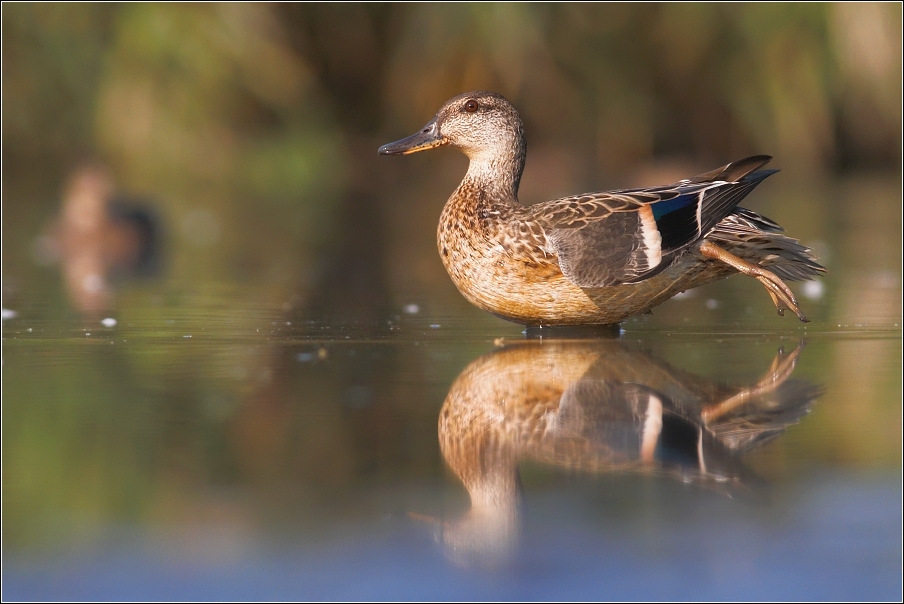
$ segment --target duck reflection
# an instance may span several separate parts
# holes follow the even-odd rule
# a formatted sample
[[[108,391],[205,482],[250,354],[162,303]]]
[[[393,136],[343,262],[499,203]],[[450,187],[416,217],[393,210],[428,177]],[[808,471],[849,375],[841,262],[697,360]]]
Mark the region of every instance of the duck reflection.
[[[596,473],[622,471],[662,475],[714,489],[728,495],[755,487],[759,479],[739,461],[740,456],[775,437],[806,413],[821,390],[810,383],[790,379],[804,344],[787,353],[780,349],[769,369],[756,384],[738,388],[727,387],[675,368],[617,340],[525,342],[483,356],[471,363],[454,382],[439,415],[439,442],[444,459],[469,492],[472,507],[462,518],[442,525],[442,540],[448,557],[462,563],[484,563],[504,560],[513,546],[518,533],[519,462],[529,460],[569,469]]]

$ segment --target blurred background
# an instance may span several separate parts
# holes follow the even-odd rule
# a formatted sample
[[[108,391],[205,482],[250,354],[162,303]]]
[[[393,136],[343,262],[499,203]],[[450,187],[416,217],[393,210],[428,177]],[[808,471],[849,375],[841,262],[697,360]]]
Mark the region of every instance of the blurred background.
[[[668,183],[762,152],[781,170],[744,202],[814,249],[829,272],[821,281],[792,285],[812,323],[806,329],[791,317],[779,318],[759,283],[738,277],[691,292],[623,326],[671,364],[714,380],[748,384],[763,373],[779,347],[809,333],[799,375],[826,387],[813,418],[752,462],[758,472],[792,482],[818,468],[900,478],[902,251],[902,8],[900,3],[645,4],[2,4],[2,19],[3,543],[35,585],[51,585],[27,552],[97,552],[98,567],[137,530],[161,531],[184,557],[233,565],[251,536],[277,539],[317,526],[381,525],[387,511],[463,509],[465,492],[446,475],[436,439],[436,416],[453,378],[499,336],[519,338],[522,329],[472,307],[451,284],[436,251],[436,226],[442,206],[466,171],[466,157],[447,149],[402,158],[377,156],[376,148],[422,128],[447,98],[471,89],[496,90],[513,102],[525,121],[529,152],[520,197],[527,204],[582,192]],[[604,511],[661,517],[663,494],[634,485],[642,500],[591,498]],[[667,343],[663,333],[684,329],[719,339]],[[558,486],[557,478],[534,472],[525,484]],[[86,592],[94,599],[115,599],[129,592]],[[715,590],[707,600],[739,596]],[[900,491],[889,498],[899,516]],[[730,344],[723,334],[748,334]]]

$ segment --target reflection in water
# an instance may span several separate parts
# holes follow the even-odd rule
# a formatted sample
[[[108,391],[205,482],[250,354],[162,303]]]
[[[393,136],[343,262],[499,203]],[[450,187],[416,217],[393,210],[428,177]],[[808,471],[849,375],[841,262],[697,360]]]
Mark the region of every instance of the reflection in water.
[[[617,340],[569,341],[518,344],[483,356],[472,362],[453,383],[439,416],[439,439],[443,457],[470,494],[471,508],[464,516],[443,526],[442,540],[448,556],[460,563],[490,563],[504,560],[512,551],[518,534],[519,464],[523,459],[586,472],[628,471],[662,475],[697,484],[730,495],[753,488],[759,479],[738,460],[741,455],[775,437],[806,413],[821,390],[808,382],[789,380],[804,344],[800,343],[790,354],[780,350],[765,375],[753,385],[733,389],[672,367]]]
[[[63,272],[65,288],[73,306],[84,315],[96,317],[110,310],[114,303],[111,281],[122,277],[146,277],[157,273],[160,251],[160,228],[154,213],[146,202],[137,202],[114,196],[114,182],[108,170],[99,164],[89,164],[76,169],[69,178],[64,190],[60,217],[50,230],[49,234],[38,239],[35,251],[39,262],[46,264],[60,263]]]

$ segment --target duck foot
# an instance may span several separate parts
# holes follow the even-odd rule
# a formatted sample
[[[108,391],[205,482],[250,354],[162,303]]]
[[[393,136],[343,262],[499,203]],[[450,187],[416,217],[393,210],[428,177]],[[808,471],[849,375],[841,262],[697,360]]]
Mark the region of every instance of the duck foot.
[[[790,288],[775,274],[757,265],[739,258],[716,245],[708,241],[704,241],[699,248],[701,253],[706,257],[720,261],[734,268],[742,274],[756,278],[765,287],[777,309],[778,314],[783,316],[785,310],[792,310],[802,322],[810,322],[801,310]]]
[[[583,339],[616,338],[620,337],[621,331],[619,324],[595,324],[593,325],[562,325],[546,326],[528,325],[524,332],[526,339]]]

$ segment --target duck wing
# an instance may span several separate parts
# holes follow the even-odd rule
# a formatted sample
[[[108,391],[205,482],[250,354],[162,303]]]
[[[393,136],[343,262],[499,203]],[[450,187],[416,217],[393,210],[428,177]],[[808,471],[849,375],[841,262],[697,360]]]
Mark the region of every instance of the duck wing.
[[[700,175],[665,186],[585,194],[544,203],[529,208],[530,218],[541,226],[565,276],[579,287],[601,287],[642,281],[666,269],[687,248],[703,238],[724,218],[731,213],[745,196],[764,179],[778,170],[755,171],[771,160],[770,156],[753,156]]]

